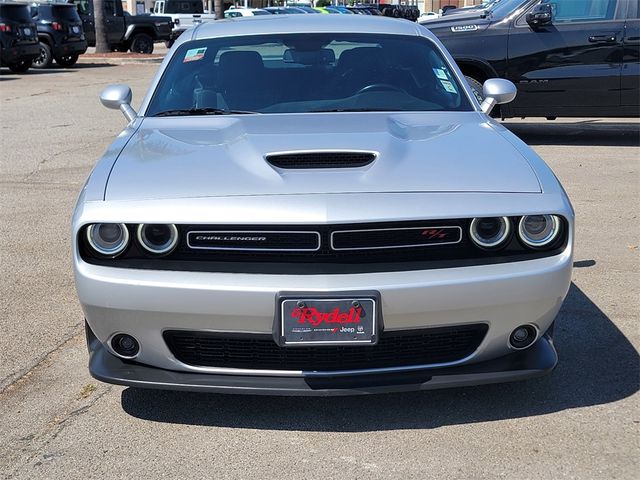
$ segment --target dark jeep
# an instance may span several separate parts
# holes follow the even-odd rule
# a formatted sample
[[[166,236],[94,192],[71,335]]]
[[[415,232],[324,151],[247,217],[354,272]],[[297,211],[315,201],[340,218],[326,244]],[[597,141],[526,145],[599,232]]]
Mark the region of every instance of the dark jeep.
[[[131,15],[124,11],[120,1],[104,0],[104,19],[109,45],[112,50],[125,52],[129,50],[132,52],[149,54],[153,53],[154,42],[169,42],[173,25],[172,17],[143,15]],[[94,6],[92,0],[72,0],[77,7],[78,12],[82,21],[89,46],[95,46],[95,29]]]
[[[0,65],[9,67],[10,70],[18,73],[27,71],[32,64],[32,61],[39,56],[40,51],[39,47],[36,27],[31,18],[29,7],[25,4],[0,2]]]

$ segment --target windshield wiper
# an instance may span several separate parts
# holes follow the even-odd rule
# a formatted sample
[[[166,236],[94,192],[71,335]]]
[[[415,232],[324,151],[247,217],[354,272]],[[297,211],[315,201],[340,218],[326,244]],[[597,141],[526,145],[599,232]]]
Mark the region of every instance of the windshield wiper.
[[[174,109],[160,112],[152,116],[158,117],[169,116],[186,116],[209,115],[224,115],[247,114],[258,114],[259,112],[236,110],[213,108],[193,108],[189,109]]]
[[[392,109],[370,108],[336,108],[334,109],[330,109],[310,110],[309,113],[320,113],[341,112],[384,112],[397,111],[396,109]]]

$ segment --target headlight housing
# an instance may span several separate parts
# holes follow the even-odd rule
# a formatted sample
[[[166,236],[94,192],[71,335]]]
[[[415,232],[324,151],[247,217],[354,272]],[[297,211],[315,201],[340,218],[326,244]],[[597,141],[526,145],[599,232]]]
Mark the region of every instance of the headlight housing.
[[[520,238],[523,243],[532,248],[542,248],[552,243],[557,238],[561,228],[561,223],[559,219],[556,215],[528,215],[522,217],[519,223],[518,233]]]
[[[87,229],[87,239],[88,243],[94,251],[103,256],[114,257],[122,253],[127,247],[129,243],[129,232],[125,224],[111,223],[99,223],[90,225]]]
[[[177,244],[178,240],[178,228],[173,224],[140,224],[137,229],[137,240],[144,249],[151,253],[159,255],[171,252]]]
[[[496,248],[505,244],[510,236],[511,230],[511,223],[508,217],[486,217],[482,218],[474,218],[471,223],[470,228],[470,234],[471,238],[475,244],[483,248]]]

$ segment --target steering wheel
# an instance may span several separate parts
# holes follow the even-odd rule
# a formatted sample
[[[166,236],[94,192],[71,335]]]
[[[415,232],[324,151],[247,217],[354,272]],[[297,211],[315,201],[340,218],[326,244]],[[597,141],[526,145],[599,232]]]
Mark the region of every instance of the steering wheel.
[[[396,91],[407,94],[405,90],[397,86],[391,84],[381,83],[374,83],[376,84],[371,84],[364,87],[357,91],[355,94],[356,95],[372,91],[378,91],[378,90],[382,91],[389,90]]]

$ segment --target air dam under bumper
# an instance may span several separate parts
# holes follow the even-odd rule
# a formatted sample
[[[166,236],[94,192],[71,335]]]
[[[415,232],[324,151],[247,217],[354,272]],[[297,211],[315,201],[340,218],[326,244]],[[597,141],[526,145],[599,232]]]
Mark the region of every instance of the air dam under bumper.
[[[303,396],[323,396],[354,395],[425,390],[516,381],[539,377],[552,372],[557,362],[557,355],[550,336],[546,333],[529,349],[512,353],[496,359],[474,364],[390,374],[366,374],[349,376],[321,377],[280,377],[212,374],[171,371],[123,361],[108,352],[87,326],[87,338],[90,355],[89,367],[91,375],[98,380],[109,383],[142,388],[220,393]]]

